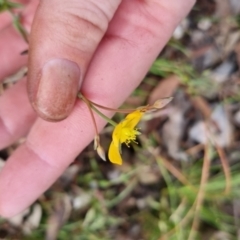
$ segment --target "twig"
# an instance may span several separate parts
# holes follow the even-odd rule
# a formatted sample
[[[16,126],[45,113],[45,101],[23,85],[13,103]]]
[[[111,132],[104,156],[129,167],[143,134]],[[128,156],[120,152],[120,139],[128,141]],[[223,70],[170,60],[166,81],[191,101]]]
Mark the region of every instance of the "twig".
[[[158,161],[163,163],[164,167],[166,167],[166,169],[182,183],[185,185],[187,185],[191,187],[196,190],[183,174],[172,164],[167,160],[164,158],[159,156],[155,156],[157,160]]]
[[[229,167],[227,158],[225,153],[223,149],[216,144],[215,145],[217,151],[222,164],[223,170],[225,175],[226,183],[225,190],[225,194],[229,194],[231,190],[231,175]]]
[[[211,139],[213,142],[218,154],[222,164],[223,170],[225,177],[226,181],[225,194],[229,194],[229,193],[231,189],[231,176],[227,158],[225,153],[224,149],[220,147],[215,139],[215,137],[213,133],[212,135],[211,132],[207,127],[208,134],[209,132],[211,135]],[[219,128],[216,122],[211,119],[211,109],[205,100],[201,97],[194,97],[196,98],[192,98],[194,104],[200,111],[203,115],[205,119],[206,122],[206,126],[208,126],[208,124],[212,124],[218,131],[219,129]]]
[[[201,179],[199,190],[196,200],[196,205],[195,210],[194,217],[190,233],[188,239],[189,240],[195,240],[196,238],[195,234],[199,226],[199,212],[203,203],[205,194],[205,186],[207,182],[209,176],[210,162],[208,150],[209,146],[207,145],[205,145],[205,149],[203,163]]]

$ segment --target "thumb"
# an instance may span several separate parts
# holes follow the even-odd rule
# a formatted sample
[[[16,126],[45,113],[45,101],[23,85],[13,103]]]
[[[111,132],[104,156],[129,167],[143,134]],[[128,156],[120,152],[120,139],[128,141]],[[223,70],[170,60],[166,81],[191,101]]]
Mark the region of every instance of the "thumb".
[[[57,121],[66,118],[70,113],[74,105],[78,91],[81,85],[81,83],[94,52],[106,31],[110,20],[111,20],[121,0],[65,0],[61,1],[55,0],[42,0],[39,5],[33,23],[30,36],[28,84],[28,93],[32,105],[40,117],[50,121]]]

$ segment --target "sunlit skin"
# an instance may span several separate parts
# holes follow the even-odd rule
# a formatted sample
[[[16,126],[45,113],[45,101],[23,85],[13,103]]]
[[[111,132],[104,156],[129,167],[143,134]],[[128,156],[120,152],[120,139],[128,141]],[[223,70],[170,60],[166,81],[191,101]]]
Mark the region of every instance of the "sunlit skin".
[[[121,144],[125,142],[128,147],[130,142],[136,142],[136,136],[140,134],[140,132],[135,128],[141,119],[144,113],[145,112],[139,111],[141,110],[137,110],[127,115],[125,119],[118,124],[115,128],[112,135],[112,141],[110,145],[108,156],[110,161],[115,164],[122,165],[121,148]]]

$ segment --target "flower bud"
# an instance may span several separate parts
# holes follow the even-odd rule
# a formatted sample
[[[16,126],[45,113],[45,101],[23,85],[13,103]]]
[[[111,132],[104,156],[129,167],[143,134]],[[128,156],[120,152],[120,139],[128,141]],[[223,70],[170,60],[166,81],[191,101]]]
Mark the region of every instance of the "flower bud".
[[[153,109],[160,109],[164,107],[169,103],[172,101],[173,97],[167,97],[169,98],[165,98],[157,100],[152,106]]]
[[[106,161],[106,155],[104,150],[102,146],[100,145],[98,145],[97,149],[96,149],[99,156],[103,161]]]
[[[98,150],[97,149],[100,144],[100,139],[99,135],[95,135],[94,140],[94,150]]]

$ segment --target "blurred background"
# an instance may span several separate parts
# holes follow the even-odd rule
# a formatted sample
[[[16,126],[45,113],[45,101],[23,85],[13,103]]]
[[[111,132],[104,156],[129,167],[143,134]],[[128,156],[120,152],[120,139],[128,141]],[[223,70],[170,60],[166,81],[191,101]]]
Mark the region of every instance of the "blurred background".
[[[142,133],[138,138],[138,144],[132,144],[130,148],[123,146],[123,166],[118,166],[101,160],[94,150],[92,144],[83,151],[49,190],[42,195],[30,208],[12,219],[0,219],[0,239],[29,239],[63,240],[67,239],[78,240],[187,240],[204,239],[217,240],[228,240],[240,239],[240,39],[240,0],[199,0],[187,18],[182,21],[175,31],[172,38],[154,63],[142,83],[126,101],[122,108],[132,108],[154,102],[158,99],[173,96],[173,101],[165,108],[159,111],[146,114],[139,126]],[[101,132],[101,142],[104,149],[108,149],[111,139],[112,127],[108,126]],[[12,146],[0,152],[0,168],[4,165],[7,158],[24,138]],[[2,84],[2,89],[11,86],[15,82],[8,79]],[[114,118],[117,122],[125,117],[118,113]]]

